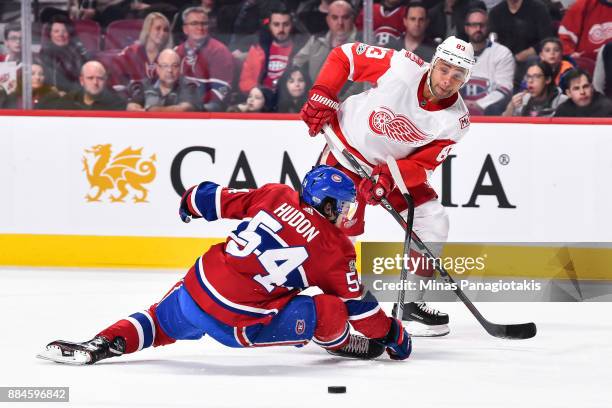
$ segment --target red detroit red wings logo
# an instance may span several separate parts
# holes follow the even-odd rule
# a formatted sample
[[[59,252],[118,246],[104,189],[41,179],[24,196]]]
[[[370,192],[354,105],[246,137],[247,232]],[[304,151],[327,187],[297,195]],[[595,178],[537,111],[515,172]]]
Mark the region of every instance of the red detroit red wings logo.
[[[372,131],[378,135],[385,136],[393,141],[404,144],[408,144],[414,146],[421,146],[429,142],[433,138],[419,129],[405,116],[401,114],[396,114],[390,109],[386,107],[379,107],[372,111],[369,117],[369,126]]]

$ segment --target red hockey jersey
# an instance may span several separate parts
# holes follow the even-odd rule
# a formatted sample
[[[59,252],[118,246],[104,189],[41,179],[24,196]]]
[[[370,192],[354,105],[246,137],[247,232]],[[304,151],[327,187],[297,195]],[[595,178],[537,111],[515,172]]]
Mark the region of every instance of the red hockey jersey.
[[[373,4],[373,26],[376,44],[382,46],[387,46],[391,39],[398,40],[403,37],[405,30],[403,20],[406,10],[406,6],[401,6],[389,11],[385,10],[382,4]],[[356,20],[356,25],[359,31],[363,31],[363,26],[364,12],[362,9]]]
[[[268,322],[300,291],[311,286],[318,286],[324,293],[337,296],[345,302],[351,324],[366,336],[377,337],[385,335],[388,328],[388,319],[372,295],[362,302],[362,290],[355,265],[355,252],[352,243],[339,229],[310,206],[300,201],[299,194],[288,186],[280,184],[269,184],[255,190],[240,190],[223,188],[212,182],[204,182],[191,192],[188,201],[191,212],[211,221],[221,218],[242,219],[242,223],[230,234],[225,242],[214,246],[198,259],[185,278],[185,286],[198,305],[209,314],[222,322],[235,327],[241,327]]]
[[[602,0],[577,0],[574,4],[569,7],[562,20],[558,32],[559,37],[563,44],[563,53],[568,55],[574,52],[583,52],[581,56],[595,60],[597,51],[604,45],[612,39],[612,5]]]
[[[128,85],[131,81],[156,80],[157,78],[156,66],[157,58],[154,62],[149,62],[144,46],[136,43],[124,48],[119,55],[115,57],[114,61],[116,65],[115,70],[116,80],[121,84]]]
[[[180,45],[175,48],[181,59],[181,73],[188,80],[197,83],[203,91],[202,103],[206,104],[210,102],[223,102],[226,97],[229,93],[234,73],[234,62],[232,54],[224,44],[214,38],[208,37],[200,44],[193,47],[187,42]]]

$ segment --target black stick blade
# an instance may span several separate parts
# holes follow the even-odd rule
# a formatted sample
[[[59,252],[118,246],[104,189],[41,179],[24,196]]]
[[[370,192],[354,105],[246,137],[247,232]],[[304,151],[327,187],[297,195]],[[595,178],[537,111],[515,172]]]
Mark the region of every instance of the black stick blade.
[[[485,328],[489,334],[495,337],[507,339],[527,339],[532,338],[536,335],[537,329],[535,323],[531,322],[530,323],[516,324],[506,325],[489,323]]]

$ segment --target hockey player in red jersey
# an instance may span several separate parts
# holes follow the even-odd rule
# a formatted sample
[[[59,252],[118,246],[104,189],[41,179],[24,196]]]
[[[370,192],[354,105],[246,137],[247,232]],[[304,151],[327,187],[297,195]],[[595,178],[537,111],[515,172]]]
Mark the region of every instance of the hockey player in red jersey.
[[[198,259],[186,275],[159,301],[146,310],[132,314],[98,333],[92,340],[82,343],[55,341],[47,345],[40,358],[71,364],[92,364],[100,360],[150,347],[170,344],[180,339],[200,339],[206,334],[228,347],[303,346],[311,340],[335,355],[359,358],[377,357],[385,348],[392,359],[401,360],[408,358],[411,351],[410,337],[400,321],[386,316],[372,295],[363,293],[357,275],[353,245],[337,226],[341,223],[356,195],[354,183],[343,172],[328,166],[317,166],[304,177],[301,194],[283,184],[269,184],[255,190],[240,190],[225,188],[208,181],[188,189],[181,200],[179,214],[186,223],[192,218],[203,218],[208,221],[226,218],[243,220],[224,242],[213,246]],[[302,290],[317,285],[323,293],[315,296],[298,295]],[[349,333],[349,323],[354,328],[372,340]]]
[[[413,197],[415,206],[414,230],[424,242],[429,242],[435,255],[439,256],[448,232],[448,218],[435,192],[428,182],[428,175],[446,159],[455,143],[468,131],[470,123],[468,111],[458,91],[469,79],[471,70],[475,62],[472,45],[454,37],[450,37],[439,45],[430,64],[407,50],[396,51],[360,43],[348,43],[334,49],[328,57],[301,112],[301,116],[308,126],[310,135],[315,136],[324,129],[340,146],[327,146],[321,155],[321,162],[341,169],[358,184],[357,210],[354,218],[345,224],[348,236],[356,236],[363,233],[365,204],[377,205],[385,196],[395,208],[401,211],[406,209],[405,201],[397,189],[386,162],[389,157],[396,161],[404,183]],[[417,321],[427,325],[410,331],[415,335],[444,335],[448,333],[448,315],[428,307],[422,300],[423,290],[414,301],[406,304],[403,319]],[[347,80],[372,83],[374,88],[350,97],[340,104],[336,96]],[[375,181],[360,179],[341,153],[342,147],[352,153],[371,174]],[[431,278],[434,272],[432,268],[422,268],[412,272],[422,282]]]

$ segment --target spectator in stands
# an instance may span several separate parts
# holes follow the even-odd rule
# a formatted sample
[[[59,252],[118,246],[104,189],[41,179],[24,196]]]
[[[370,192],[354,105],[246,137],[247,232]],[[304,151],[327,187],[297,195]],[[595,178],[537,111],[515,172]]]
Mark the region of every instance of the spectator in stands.
[[[220,33],[229,34],[228,47],[231,51],[238,50],[246,52],[251,44],[256,42],[257,38],[255,34],[260,30],[262,23],[270,14],[273,9],[277,9],[283,6],[282,0],[242,0],[233,4],[226,4],[220,7],[217,19],[217,27]]]
[[[268,29],[263,31],[259,42],[250,48],[243,65],[239,83],[239,90],[245,94],[255,86],[261,85],[272,90],[276,89],[276,82],[283,73],[296,52],[300,49],[303,44],[296,43],[292,31],[292,25],[291,16],[286,8],[280,8],[272,11],[269,20]]]
[[[136,81],[153,80],[157,79],[156,63],[161,51],[172,47],[172,42],[169,32],[170,27],[169,22],[164,15],[156,12],[151,12],[145,19],[137,42],[123,49],[119,55],[115,58],[115,70],[116,82],[128,86],[131,82]]]
[[[602,93],[612,100],[612,42],[610,42],[603,46],[598,53],[593,76],[593,85],[595,90]]]
[[[311,86],[311,84],[306,73],[299,67],[293,66],[285,71],[283,75],[278,81],[277,102],[277,112],[282,113],[299,113],[307,98],[307,94]]]
[[[21,40],[22,36],[20,24],[16,23],[11,23],[6,26],[4,32],[4,45],[7,52],[6,54],[0,54],[0,62],[14,62],[18,64],[21,60],[21,55],[22,51],[21,46]]]
[[[131,98],[127,106],[127,111],[137,111],[182,112],[195,110],[198,104],[197,97],[197,85],[186,81],[180,75],[180,58],[174,50],[170,49],[165,49],[160,53],[156,64],[156,68],[158,80],[149,79],[140,92],[136,92]]]
[[[558,34],[563,44],[563,53],[574,58],[583,57],[595,61],[597,50],[612,39],[612,0],[578,0],[568,8],[562,20],[558,30]]]
[[[404,36],[398,40],[391,40],[386,47],[398,50],[405,49],[412,52],[424,60],[430,62],[435,52],[435,44],[427,39],[425,34],[429,21],[427,14],[427,10],[423,2],[414,1],[410,3],[404,8],[405,13],[402,20],[405,31]]]
[[[80,67],[89,59],[88,53],[76,36],[74,32],[74,27],[70,21],[61,15],[56,15],[48,26],[45,36],[49,38],[48,42],[43,44],[40,54],[41,61],[46,71],[46,77],[50,85],[55,86],[59,91],[64,93],[79,90]]]
[[[46,100],[59,97],[57,90],[53,87],[45,83],[45,77],[43,68],[40,62],[33,62],[31,70],[32,72],[32,107],[37,108],[43,108]],[[13,91],[8,93],[0,86],[0,109],[19,109],[23,108],[21,78],[17,78],[16,85]]]
[[[566,74],[567,86],[566,94],[571,98],[558,106],[555,115],[557,117],[612,117],[612,102],[602,94],[593,90],[590,76],[586,71],[579,69],[573,69]]]
[[[202,107],[204,111],[223,111],[226,97],[229,93],[234,72],[233,57],[227,47],[219,41],[209,36],[208,28],[209,20],[204,8],[198,7],[187,8],[183,13],[182,18],[184,23],[183,28],[187,40],[175,49],[181,58],[181,72],[187,80],[195,81],[198,85]]]
[[[130,17],[132,13],[144,12],[149,11],[151,6],[145,2],[137,0],[69,0],[69,14],[71,19],[76,20],[97,20],[103,28],[114,21]],[[44,20],[44,16],[40,17]]]
[[[480,8],[470,9],[467,15],[465,25],[465,31],[472,46],[473,46],[476,63],[472,71],[469,82],[461,90],[461,94],[469,110],[471,115],[502,115],[512,95],[515,62],[511,51],[506,47],[496,42],[491,42],[488,38],[488,18],[486,10]]]
[[[304,46],[295,56],[293,60],[293,64],[299,67],[307,67],[307,71],[309,75],[309,80],[313,82],[320,70],[327,56],[334,47],[357,40],[357,31],[354,24],[354,10],[350,3],[343,0],[336,0],[329,5],[329,10],[326,19],[328,27],[328,32],[323,36],[314,35],[310,37]]]
[[[573,64],[563,58],[561,41],[555,37],[549,37],[541,41],[540,47],[539,58],[553,67],[553,74],[556,86],[560,86],[563,75],[569,70],[573,69]]]
[[[477,7],[486,8],[484,2],[475,0],[444,0],[436,3],[429,11],[429,24],[427,34],[428,38],[443,40],[449,36],[454,35],[464,40],[467,38],[464,29],[465,18],[468,10]]]
[[[541,61],[537,61],[528,66],[525,78],[527,85],[527,89],[514,95],[503,114],[505,116],[514,116],[547,117],[553,116],[556,109],[561,103],[568,99],[554,83],[552,67],[548,64]]]
[[[384,0],[373,5],[373,27],[375,39],[375,44],[384,47],[391,48],[390,44],[392,41],[397,43],[401,40],[406,29],[405,24],[406,6],[402,5],[405,0]],[[356,20],[356,26],[359,31],[363,31],[363,26],[364,10],[362,9]]]
[[[300,29],[313,35],[317,35],[325,33],[329,28],[326,19],[330,4],[335,0],[308,0],[301,3],[298,7],[296,12],[298,24]]]
[[[209,34],[216,37],[218,36],[217,22],[217,18],[220,7],[220,2],[213,0],[188,0],[190,1],[177,0],[183,3],[183,5],[175,15],[171,23],[172,30],[173,42],[176,44],[184,42],[186,39],[183,29],[182,12],[188,8],[198,6],[203,8],[209,17]],[[228,43],[222,38],[218,38],[223,42]],[[229,37],[225,40],[229,41]]]
[[[228,112],[241,113],[257,113],[270,112],[273,110],[274,102],[274,93],[269,89],[262,87],[255,87],[250,90],[245,103],[230,106],[227,110]]]
[[[44,107],[50,109],[77,110],[109,110],[114,111],[125,110],[126,106],[126,102],[113,91],[106,89],[107,74],[103,65],[97,61],[89,61],[82,66],[80,77],[80,83],[81,87],[78,91],[73,91],[57,99],[51,101]]]
[[[544,38],[554,36],[551,19],[546,7],[539,0],[506,0],[493,8],[489,14],[489,30],[497,34],[497,41],[509,48],[514,55],[517,63],[514,80],[514,84],[517,88],[525,72],[529,57],[536,55],[536,50],[539,44]]]

